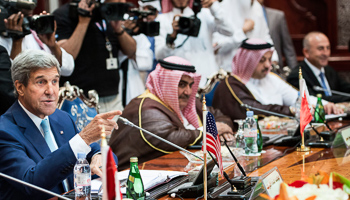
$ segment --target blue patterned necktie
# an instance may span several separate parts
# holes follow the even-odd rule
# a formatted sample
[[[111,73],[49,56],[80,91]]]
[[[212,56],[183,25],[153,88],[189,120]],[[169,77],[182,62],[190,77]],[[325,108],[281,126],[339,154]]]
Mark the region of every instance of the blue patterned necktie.
[[[327,87],[326,86],[325,80],[325,76],[323,72],[321,72],[319,76],[320,76],[322,84],[321,83],[323,90],[324,88],[325,96],[330,96],[330,93]]]
[[[53,134],[51,134],[50,127],[49,123],[47,119],[43,119],[41,123],[41,126],[44,132],[44,136],[45,140],[49,147],[51,151],[52,152],[56,150],[57,148],[55,144],[55,142]],[[63,182],[63,184],[65,192],[67,192],[69,191],[68,186],[68,182],[66,178]]]

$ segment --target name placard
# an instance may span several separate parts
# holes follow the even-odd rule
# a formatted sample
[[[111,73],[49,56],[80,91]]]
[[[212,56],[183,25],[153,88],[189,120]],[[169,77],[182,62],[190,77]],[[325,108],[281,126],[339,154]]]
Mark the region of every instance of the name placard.
[[[349,148],[350,146],[350,128],[348,128],[346,129],[342,131],[341,130],[341,134],[343,138],[345,145],[346,143],[347,148]]]
[[[281,176],[277,167],[275,167],[272,169],[262,177],[262,182],[266,190],[266,192],[269,196],[273,198],[280,193],[280,186],[283,181],[282,177]]]

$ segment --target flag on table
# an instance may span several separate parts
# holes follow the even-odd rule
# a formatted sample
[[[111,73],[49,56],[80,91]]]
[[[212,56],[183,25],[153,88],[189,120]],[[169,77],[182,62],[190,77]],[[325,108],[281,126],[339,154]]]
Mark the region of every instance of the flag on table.
[[[103,183],[103,200],[121,200],[122,196],[120,187],[120,183],[118,177],[118,173],[117,169],[112,150],[111,149],[107,144],[106,146],[102,146],[103,167],[102,172],[103,170],[103,175],[102,179]]]
[[[300,132],[302,136],[304,131],[304,130],[308,123],[309,125],[310,121],[311,123],[312,117],[309,104],[309,93],[304,79],[303,78],[299,80],[300,88],[300,93],[302,98],[300,110]]]
[[[206,141],[203,143],[206,144],[206,150],[210,152],[215,155],[216,158],[219,165],[219,168],[221,176],[223,176],[223,169],[221,151],[221,146],[219,137],[215,121],[214,116],[209,112],[207,112],[206,117],[206,121],[205,126],[207,127],[204,127],[206,131]],[[202,145],[202,150],[204,149]]]

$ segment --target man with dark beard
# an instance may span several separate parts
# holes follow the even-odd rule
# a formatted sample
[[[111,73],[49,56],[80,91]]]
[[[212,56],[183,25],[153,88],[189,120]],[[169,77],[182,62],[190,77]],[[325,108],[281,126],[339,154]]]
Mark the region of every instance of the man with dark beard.
[[[295,114],[294,106],[298,96],[298,90],[287,83],[274,73],[270,72],[271,68],[271,59],[273,50],[272,45],[260,39],[256,39],[252,38],[244,41],[233,59],[232,68],[232,74],[219,84],[215,92],[213,100],[213,107],[219,109],[225,114],[231,117],[232,120],[237,119],[244,119],[246,116],[246,108],[241,107],[241,104],[246,104],[255,107],[291,116]],[[323,104],[327,114],[338,114],[342,112],[334,106],[334,103],[324,101]],[[316,105],[317,100],[314,96],[310,96],[310,104]],[[253,111],[257,114],[267,115],[265,112]]]
[[[172,56],[159,61],[159,63],[154,71],[150,73],[146,84],[147,90],[141,95],[133,99],[126,107],[122,116],[137,125],[161,137],[182,147],[190,146],[194,144],[202,138],[202,134],[201,130],[202,126],[202,105],[200,101],[196,101],[196,94],[201,76],[195,72],[194,66],[188,61],[179,57]],[[129,158],[134,156],[138,157],[140,163],[176,151],[177,149],[161,141],[134,128],[118,123],[120,128],[114,131],[110,140],[110,146],[119,158],[119,171],[129,167]],[[222,115],[220,111],[209,108],[210,112],[214,114],[219,135],[230,141],[233,139],[232,122],[228,117]]]

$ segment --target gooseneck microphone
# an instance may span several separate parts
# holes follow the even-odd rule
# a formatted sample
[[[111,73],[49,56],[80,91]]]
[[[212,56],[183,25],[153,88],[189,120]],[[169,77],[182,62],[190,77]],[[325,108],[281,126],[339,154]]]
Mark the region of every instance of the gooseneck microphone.
[[[26,182],[13,177],[0,172],[0,176],[6,179],[11,180],[26,186],[30,187],[47,194],[57,197],[61,199],[67,200],[71,200],[69,198],[61,196],[61,195],[55,193],[45,189],[32,184]]]
[[[297,121],[298,123],[299,121],[300,120],[294,117],[278,113],[262,109],[250,106],[246,104],[241,104],[241,107],[244,107],[252,110],[256,110],[262,112],[272,115],[277,116],[289,118]]]
[[[119,116],[119,118],[122,122],[124,124],[138,129],[141,130],[146,133],[166,143],[180,150],[184,151],[189,154],[196,157],[201,160],[204,161],[201,157],[183,148],[159,136],[144,129],[134,124],[125,118]]]
[[[349,93],[339,92],[341,91],[331,90],[325,89],[319,86],[315,86],[317,85],[313,86],[313,88],[314,90],[322,92],[327,91],[332,93],[335,94],[343,96],[350,97],[350,94]]]

